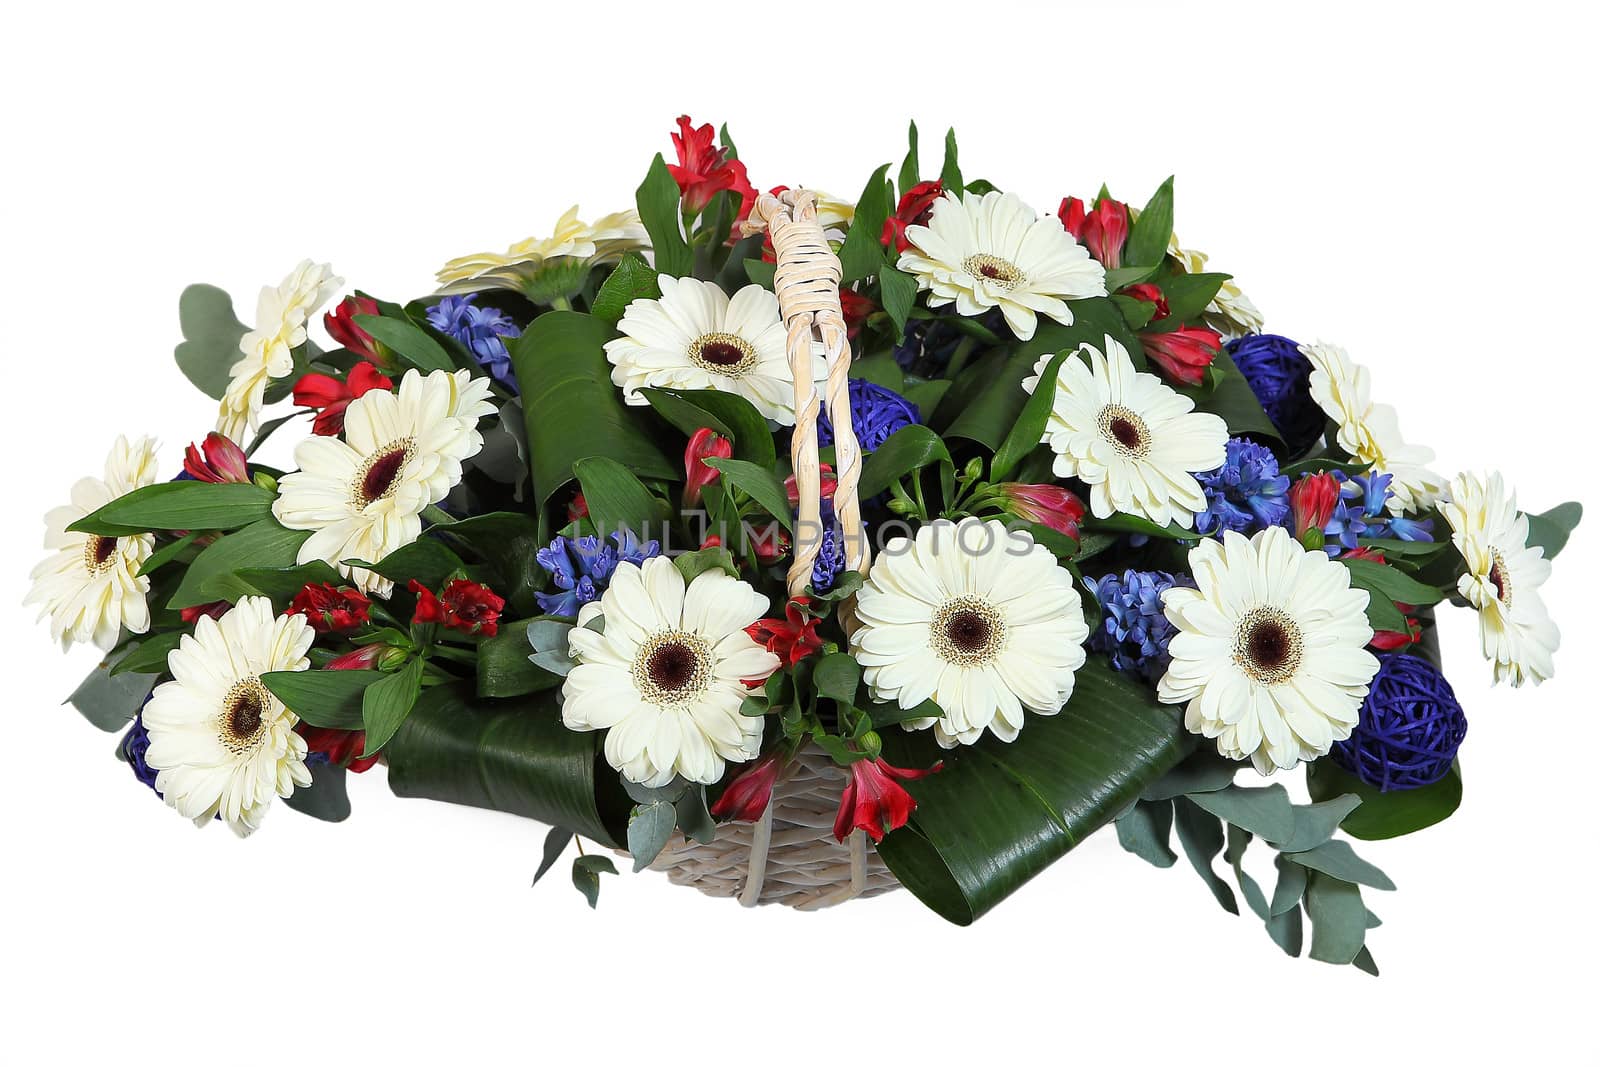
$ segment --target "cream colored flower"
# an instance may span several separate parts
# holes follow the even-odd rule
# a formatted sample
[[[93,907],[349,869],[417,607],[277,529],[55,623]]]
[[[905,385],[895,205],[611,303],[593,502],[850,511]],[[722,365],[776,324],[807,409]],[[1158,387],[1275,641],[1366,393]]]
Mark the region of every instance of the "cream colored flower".
[[[1060,477],[1077,477],[1089,485],[1091,514],[1101,519],[1120,511],[1164,526],[1172,522],[1191,529],[1196,513],[1206,510],[1206,497],[1193,473],[1213,470],[1224,462],[1228,432],[1225,422],[1214,414],[1195,412],[1193,400],[1171,389],[1154,375],[1137,371],[1125,347],[1106,335],[1104,353],[1087,344],[1062,363],[1043,440],[1057,455],[1052,471]],[[1046,353],[1022,385],[1031,394],[1053,356]]]
[[[745,762],[759,755],[763,729],[761,718],[741,714],[747,680],[763,680],[781,665],[778,657],[755,642],[744,630],[766,612],[769,601],[746,583],[719,571],[704,571],[687,585],[672,561],[660,556],[647,559],[641,567],[627,561],[619,564],[600,600],[583,605],[569,639],[571,655],[577,662],[562,687],[562,719],[568,728],[580,731],[608,730],[604,745],[606,760],[630,781],[661,788],[678,776],[709,785],[721,779],[727,762]],[[588,628],[597,617],[604,620],[603,630]]]
[[[1038,313],[1070,326],[1074,319],[1067,300],[1106,295],[1104,268],[1067,233],[1055,215],[1041,216],[1014,194],[992,191],[981,196],[947,194],[934,203],[928,225],[907,227],[906,236],[912,246],[899,256],[898,268],[916,276],[920,288],[929,291],[929,306],[954,305],[962,316],[976,316],[998,305],[1015,336],[1025,341],[1035,334]]]
[[[934,728],[936,741],[945,748],[976,742],[986,730],[1009,743],[1024,726],[1024,711],[1053,716],[1063,707],[1074,689],[1074,673],[1086,660],[1082,645],[1089,632],[1071,574],[1059,566],[1053,554],[1022,531],[1008,531],[1002,523],[969,517],[955,524],[941,519],[919,528],[914,539],[897,537],[884,547],[857,598],[857,626],[850,645],[875,699],[911,709],[931,699],[942,714],[905,722],[905,729]]]
[[[202,827],[219,817],[240,837],[256,831],[275,796],[289,797],[296,787],[310,786],[312,778],[305,765],[307,743],[293,728],[300,719],[259,681],[264,673],[306,670],[310,664],[307,654],[315,635],[303,615],[275,616],[268,597],[245,597],[219,619],[200,616],[193,635],[185,635],[168,657],[168,669],[175,679],[157,686],[141,715],[150,739],[145,761],[158,772],[155,787],[169,805]]]
[[[307,341],[306,323],[338,290],[344,280],[332,274],[331,264],[315,264],[309,259],[302,261],[279,285],[263,287],[258,298],[255,327],[241,338],[239,347],[244,356],[230,368],[230,381],[220,406],[217,430],[243,446],[247,435],[257,428],[268,382],[289,375],[293,369],[292,351]]]
[[[479,418],[492,413],[488,378],[471,376],[468,371],[434,371],[426,376],[408,370],[397,391],[374,390],[352,401],[345,413],[344,439],[314,436],[299,443],[294,456],[300,469],[282,478],[273,514],[288,529],[315,531],[298,550],[299,564],[323,559],[363,590],[387,597],[393,583],[348,561],[375,563],[420,536],[422,511],[443,499],[462,477],[462,462],[479,451],[484,441],[476,428]]]
[[[1349,570],[1318,551],[1307,551],[1281,527],[1271,527],[1248,538],[1229,530],[1219,539],[1203,539],[1188,555],[1195,588],[1175,586],[1162,593],[1166,617],[1178,630],[1169,643],[1170,666],[1157,685],[1161,702],[1186,703],[1185,724],[1190,731],[1216,740],[1220,755],[1237,760],[1248,758],[1263,775],[1326,755],[1333,742],[1348,739],[1379,662],[1365,647],[1373,636],[1366,614],[1369,593],[1351,588]]]
[[[1321,342],[1299,346],[1314,367],[1310,376],[1310,395],[1337,425],[1337,444],[1351,456],[1393,476],[1391,507],[1401,513],[1421,511],[1438,500],[1444,488],[1444,480],[1427,466],[1435,459],[1432,449],[1407,443],[1401,435],[1396,410],[1389,405],[1374,403],[1371,397],[1371,375],[1366,367],[1354,363],[1342,347]]]
[[[1229,340],[1248,335],[1261,333],[1264,328],[1264,319],[1261,313],[1230,277],[1222,285],[1214,299],[1205,310],[1204,317],[1207,325]],[[1186,273],[1204,273],[1209,256],[1202,252],[1181,248],[1174,234],[1169,242],[1168,253]]]
[[[154,539],[149,533],[115,538],[67,531],[67,527],[128,492],[156,482],[155,441],[143,437],[131,444],[119,435],[106,461],[102,478],[85,477],[72,487],[70,504],[50,510],[46,517],[45,547],[53,553],[32,570],[33,585],[23,603],[42,605],[40,617],[50,616],[52,636],[66,648],[75,643],[92,643],[105,652],[114,647],[122,630],[141,635],[148,630],[151,621],[146,599],[151,582],[137,573],[153,551]]]
[[[510,246],[504,254],[482,252],[451,260],[437,273],[441,294],[462,293],[501,288],[523,291],[538,285],[542,270],[559,270],[569,266],[582,270],[594,265],[615,261],[627,252],[649,249],[649,237],[634,209],[603,216],[591,225],[577,218],[578,206],[574,205],[558,220],[553,234],[547,238],[527,238]]]
[[[1554,675],[1553,655],[1560,645],[1560,632],[1550,617],[1539,590],[1552,572],[1541,547],[1528,545],[1528,519],[1517,511],[1515,497],[1497,472],[1484,479],[1472,474],[1461,474],[1449,485],[1448,498],[1439,509],[1452,528],[1452,540],[1467,566],[1458,583],[1458,591],[1478,612],[1482,652],[1493,664],[1494,682],[1509,681],[1514,687],[1530,681],[1536,686]]]

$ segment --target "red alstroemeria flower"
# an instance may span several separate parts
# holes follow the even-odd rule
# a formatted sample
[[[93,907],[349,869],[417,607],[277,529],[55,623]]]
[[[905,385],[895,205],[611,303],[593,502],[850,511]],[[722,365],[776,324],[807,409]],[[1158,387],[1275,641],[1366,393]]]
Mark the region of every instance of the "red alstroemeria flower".
[[[1175,331],[1164,333],[1143,332],[1139,336],[1146,356],[1160,367],[1167,377],[1182,384],[1197,385],[1203,381],[1205,369],[1212,363],[1222,346],[1221,336],[1214,331],[1200,327],[1185,326]]]
[[[1134,285],[1126,286],[1118,292],[1124,295],[1153,304],[1155,309],[1150,321],[1161,321],[1169,316],[1170,310],[1164,294],[1159,286],[1149,283],[1141,283]]]
[[[419,598],[413,616],[413,623],[438,623],[448,628],[472,635],[493,636],[497,633],[498,620],[506,602],[486,586],[466,579],[456,579],[449,582],[437,597],[414,578],[407,587]]]
[[[820,482],[820,499],[832,499],[837,487],[837,478],[829,464],[819,464]],[[794,475],[789,475],[784,482],[788,501],[791,507],[798,507],[799,499],[797,480]]]
[[[361,360],[350,370],[345,381],[321,373],[307,373],[294,384],[293,399],[298,406],[319,411],[313,422],[313,433],[324,436],[336,436],[343,430],[345,410],[353,400],[374,389],[392,390],[394,383],[371,363]]]
[[[764,565],[773,563],[785,557],[791,548],[791,539],[779,522],[775,521],[764,526],[751,530],[749,534],[749,543],[759,562]]]
[[[323,669],[330,670],[368,670],[381,669],[383,660],[391,646],[379,643],[359,647],[352,651],[344,654],[327,663]]]
[[[364,751],[365,739],[364,731],[352,731],[310,726],[302,721],[296,726],[296,730],[305,740],[309,752],[326,754],[330,764],[346,768],[353,773],[363,773],[379,762],[380,756],[360,757],[360,753]]]
[[[842,843],[853,829],[862,830],[876,843],[881,841],[885,833],[903,827],[916,808],[916,800],[896,781],[919,779],[942,769],[942,761],[924,770],[897,768],[880,759],[860,759],[848,767],[850,778],[845,787],[833,830],[836,839]]]
[[[749,181],[742,161],[727,158],[727,150],[714,146],[715,130],[711,123],[695,129],[688,115],[677,118],[679,132],[671,136],[679,159],[676,165],[668,164],[668,169],[679,186],[685,208],[693,215],[698,215],[718,192],[726,190],[736,194],[740,200],[736,223],[746,218],[754,204],[756,193]]]
[[[906,235],[907,227],[914,225],[926,225],[935,202],[943,195],[944,190],[940,180],[920,182],[913,186],[901,196],[894,214],[885,220],[880,239],[884,247],[897,253],[906,251],[911,245]]]
[[[581,492],[576,492],[567,506],[567,514],[569,521],[575,521],[589,515],[588,505],[584,496]]]
[[[192,625],[202,617],[209,617],[213,619],[219,619],[230,610],[232,606],[228,601],[221,600],[180,609],[180,617],[184,623]]]
[[[704,462],[707,458],[730,458],[732,454],[732,442],[708,428],[701,427],[691,435],[684,451],[685,483],[683,494],[683,507],[688,508],[695,506],[700,500],[703,488],[718,480],[720,471]]]
[[[324,326],[329,335],[344,348],[382,366],[389,366],[388,351],[368,333],[352,321],[356,315],[377,315],[381,313],[377,302],[371,298],[356,296],[347,296],[331,311],[324,315]]]
[[[1122,267],[1121,258],[1130,230],[1130,215],[1126,205],[1109,198],[1102,199],[1088,210],[1084,203],[1075,197],[1068,197],[1062,201],[1058,215],[1065,229],[1087,249],[1093,257],[1109,270]]]
[[[211,483],[247,483],[251,481],[245,452],[238,445],[226,436],[214,431],[207,435],[199,448],[192,443],[185,448],[184,471],[195,480]]]
[[[797,596],[785,605],[785,619],[761,619],[746,628],[746,633],[755,641],[777,656],[785,667],[791,668],[804,659],[820,651],[823,641],[816,632],[819,619],[810,616],[806,610],[810,603],[810,597]]]
[[[1368,646],[1382,652],[1390,652],[1418,642],[1421,638],[1421,625],[1413,615],[1416,606],[1396,601],[1395,606],[1405,617],[1407,629],[1403,631],[1376,631]],[[1342,554],[1341,559],[1365,560],[1381,564],[1388,562],[1382,551],[1366,546],[1359,546]]]
[[[843,316],[845,320],[848,338],[854,340],[860,332],[868,317],[877,310],[877,306],[873,301],[849,288],[841,288],[839,292]]]
[[[1323,530],[1333,513],[1340,498],[1340,484],[1332,474],[1326,471],[1304,475],[1290,487],[1288,494],[1296,539],[1302,538],[1309,529]]]
[[[330,583],[306,584],[291,602],[286,614],[304,616],[313,630],[319,633],[350,633],[369,621],[370,599],[357,589],[350,587],[338,587]]]
[[[713,816],[731,821],[753,822],[759,820],[770,803],[773,790],[789,761],[786,754],[776,750],[761,757],[750,765],[729,783],[710,811]]]
[[[997,488],[1001,491],[1006,511],[1026,521],[1040,524],[1074,539],[1080,539],[1079,524],[1085,512],[1085,505],[1076,495],[1063,487],[1051,484],[1001,483]]]

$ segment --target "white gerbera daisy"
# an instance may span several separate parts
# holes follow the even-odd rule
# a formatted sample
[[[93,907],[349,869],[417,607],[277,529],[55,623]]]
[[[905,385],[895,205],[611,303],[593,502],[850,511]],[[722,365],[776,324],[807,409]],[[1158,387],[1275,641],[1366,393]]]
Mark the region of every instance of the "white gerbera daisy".
[[[623,390],[625,402],[639,407],[648,403],[639,388],[711,389],[735,393],[750,401],[762,415],[786,426],[795,424],[793,374],[786,354],[786,335],[775,294],[755,284],[744,287],[730,299],[715,283],[662,275],[660,299],[636,299],[629,304],[617,328],[624,335],[605,344],[607,358],[613,366],[612,381]],[[819,382],[826,377],[825,360],[813,359],[815,377]]]
[[[146,598],[151,582],[137,573],[153,550],[154,538],[149,533],[115,538],[67,531],[67,527],[115,499],[156,481],[155,442],[143,437],[131,444],[119,435],[105,462],[103,478],[85,477],[72,486],[70,503],[47,512],[44,544],[53,554],[38,564],[31,573],[33,585],[23,603],[42,605],[40,618],[50,615],[52,636],[65,647],[89,641],[105,652],[114,647],[122,630],[141,634],[149,629],[150,619]]]
[[[720,780],[727,762],[745,762],[759,755],[763,726],[761,718],[740,714],[748,680],[764,680],[781,662],[744,631],[765,613],[769,601],[746,583],[719,571],[702,572],[687,586],[673,562],[660,556],[646,560],[642,567],[626,562],[618,566],[600,600],[583,605],[569,640],[576,664],[562,687],[564,725],[576,731],[609,730],[603,747],[608,762],[628,779],[650,787],[662,787],[677,776],[706,785]],[[603,633],[587,627],[595,618],[604,618]]]
[[[169,805],[201,827],[219,816],[237,835],[246,836],[258,828],[274,797],[291,795],[295,787],[310,786],[312,778],[304,763],[308,745],[293,729],[299,719],[259,681],[268,672],[305,670],[309,665],[307,654],[315,635],[303,616],[275,616],[268,597],[244,597],[218,620],[202,615],[192,636],[186,634],[168,657],[168,668],[174,679],[157,687],[141,713],[150,741],[145,760],[158,771],[155,786]]]
[[[423,509],[442,500],[462,477],[462,462],[478,452],[484,442],[476,427],[479,418],[493,412],[488,379],[471,377],[468,371],[433,371],[425,377],[411,369],[403,378],[397,393],[376,389],[351,402],[345,413],[344,439],[316,436],[300,442],[294,454],[299,470],[283,477],[273,510],[280,523],[290,529],[315,531],[299,550],[298,563],[325,560],[365,591],[387,597],[393,583],[348,561],[375,563],[419,537]]]
[[[998,305],[1015,335],[1024,341],[1033,337],[1039,313],[1069,326],[1074,320],[1066,300],[1106,295],[1104,268],[1067,232],[1056,215],[1041,216],[1014,194],[992,191],[981,196],[968,193],[962,199],[949,192],[935,203],[927,226],[908,226],[905,237],[912,245],[899,258],[898,269],[916,275],[920,288],[930,290],[929,306],[955,304],[960,315],[975,316]]]
[[[258,298],[255,327],[242,336],[239,347],[244,356],[230,368],[230,383],[221,402],[217,430],[242,445],[247,434],[257,428],[267,386],[271,380],[287,376],[293,369],[292,350],[307,342],[306,322],[337,292],[344,280],[332,274],[331,264],[315,264],[309,259],[302,261],[279,285],[263,287]]]
[[[1435,458],[1430,448],[1408,444],[1401,435],[1395,408],[1371,401],[1371,374],[1365,366],[1355,364],[1341,346],[1320,343],[1301,345],[1299,350],[1311,361],[1310,390],[1312,398],[1337,425],[1337,444],[1353,457],[1391,475],[1393,496],[1390,505],[1399,513],[1420,511],[1436,502],[1444,490],[1444,480],[1427,467]]]
[[[614,261],[630,250],[649,249],[649,238],[636,211],[628,210],[604,216],[591,225],[578,218],[579,206],[573,205],[557,222],[554,233],[548,238],[527,238],[510,246],[505,253],[478,253],[451,260],[437,274],[441,293],[463,293],[495,288],[522,290],[548,265],[557,266],[552,261],[560,260],[588,266]]]
[[[1005,742],[1017,738],[1026,711],[1055,715],[1073,692],[1074,672],[1086,661],[1082,645],[1089,632],[1071,574],[1058,566],[1054,556],[1023,531],[1008,531],[1001,522],[967,517],[958,523],[939,520],[919,528],[914,539],[899,537],[886,544],[858,595],[851,647],[875,699],[911,709],[932,698],[943,715],[906,722],[906,729],[934,728],[937,742],[945,748],[976,742],[986,729]]]
[[[1186,704],[1185,725],[1192,732],[1215,739],[1223,757],[1250,760],[1263,775],[1326,755],[1333,742],[1348,738],[1379,662],[1365,647],[1373,635],[1365,615],[1369,593],[1351,587],[1349,570],[1318,551],[1307,551],[1279,526],[1247,538],[1234,531],[1201,542],[1187,555],[1196,588],[1173,587],[1163,594],[1166,618],[1179,630],[1170,643],[1171,664],[1157,686],[1160,701]]]
[[[1452,527],[1452,540],[1467,565],[1458,582],[1458,592],[1478,611],[1483,655],[1493,662],[1494,682],[1508,681],[1515,687],[1529,681],[1536,685],[1553,676],[1553,655],[1560,645],[1560,632],[1550,617],[1539,590],[1552,572],[1541,547],[1527,545],[1528,520],[1517,511],[1514,493],[1508,490],[1498,472],[1483,480],[1472,474],[1461,474],[1449,485],[1448,500],[1439,509]]]
[[[1104,353],[1087,344],[1061,365],[1044,439],[1057,455],[1053,468],[1057,476],[1078,478],[1089,485],[1091,514],[1102,519],[1117,511],[1138,516],[1164,526],[1171,522],[1192,528],[1195,513],[1206,510],[1206,496],[1192,473],[1213,470],[1224,462],[1228,433],[1225,421],[1213,414],[1195,412],[1193,400],[1169,388],[1157,376],[1137,371],[1125,347],[1107,335]],[[1052,355],[1043,355],[1022,388],[1032,393]]]
[[[1212,302],[1205,308],[1204,317],[1207,324],[1228,339],[1235,339],[1246,335],[1260,333],[1264,328],[1264,319],[1261,313],[1231,278],[1223,282]],[[1186,273],[1204,273],[1209,256],[1202,252],[1181,247],[1174,233],[1169,242],[1168,253]]]

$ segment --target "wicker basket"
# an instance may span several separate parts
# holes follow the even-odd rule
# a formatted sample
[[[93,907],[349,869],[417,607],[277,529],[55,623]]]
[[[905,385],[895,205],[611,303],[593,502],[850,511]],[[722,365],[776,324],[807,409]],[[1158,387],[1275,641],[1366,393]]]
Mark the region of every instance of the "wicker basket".
[[[787,351],[795,383],[796,426],[790,446],[798,493],[793,559],[786,579],[791,597],[805,591],[821,544],[820,485],[817,432],[819,398],[813,381],[813,346],[820,340],[828,368],[824,397],[833,431],[837,483],[833,506],[843,537],[846,565],[865,574],[871,561],[856,493],[863,461],[852,423],[848,387],[851,354],[839,297],[841,267],[817,221],[813,193],[798,190],[758,198],[743,232],[769,232],[776,254],[775,288],[787,336]],[[859,830],[840,844],[831,832],[847,773],[817,748],[806,748],[788,765],[760,822],[724,824],[710,844],[699,844],[675,835],[650,867],[668,872],[670,880],[718,896],[736,896],[745,907],[774,902],[809,910],[895,889],[899,884]],[[842,604],[841,617],[849,619],[849,604]]]

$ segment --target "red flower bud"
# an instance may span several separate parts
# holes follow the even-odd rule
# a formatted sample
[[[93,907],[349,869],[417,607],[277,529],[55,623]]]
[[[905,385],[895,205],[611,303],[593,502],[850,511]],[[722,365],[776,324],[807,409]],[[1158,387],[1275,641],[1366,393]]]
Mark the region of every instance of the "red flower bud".
[[[742,161],[728,158],[727,150],[714,146],[715,128],[709,123],[697,128],[693,127],[691,119],[686,115],[676,119],[680,131],[672,136],[678,159],[677,165],[668,164],[668,170],[679,186],[684,206],[691,215],[698,215],[718,192],[726,190],[738,196],[740,201],[735,223],[747,217],[755,202],[755,190],[749,181]]]
[[[818,619],[810,617],[804,609],[811,603],[807,596],[797,596],[785,606],[785,619],[761,619],[746,628],[746,633],[754,640],[779,657],[785,667],[791,667],[821,649],[822,641],[817,632]]]
[[[703,462],[708,458],[729,458],[732,454],[732,442],[711,430],[703,427],[695,431],[689,440],[684,453],[685,475],[685,486],[683,494],[683,504],[686,508],[695,506],[700,500],[703,488],[719,479],[719,471]]]
[[[877,308],[873,301],[849,288],[841,288],[839,292],[842,312],[845,320],[848,338],[853,340],[857,337],[866,320]]]
[[[419,598],[411,620],[415,623],[437,623],[454,630],[473,635],[495,636],[505,601],[486,586],[466,579],[456,579],[449,582],[438,596],[413,578],[407,588]]]
[[[760,563],[770,564],[786,556],[791,546],[789,535],[777,521],[749,532],[750,545]]]
[[[1069,197],[1063,200],[1057,214],[1067,231],[1084,246],[1107,270],[1121,267],[1121,256],[1129,234],[1130,226],[1128,207],[1120,202],[1107,198],[1100,199],[1090,211],[1076,198]]]
[[[906,251],[911,245],[906,235],[907,227],[914,225],[926,225],[935,202],[943,195],[944,190],[940,180],[920,182],[913,186],[901,196],[894,214],[885,220],[880,239],[885,248],[897,253]]]
[[[353,731],[311,726],[303,721],[296,726],[296,730],[305,739],[309,753],[324,753],[331,765],[346,767],[352,772],[360,774],[379,762],[380,756],[360,757],[365,745],[365,731]]]
[[[894,767],[880,758],[858,760],[849,766],[849,780],[845,787],[833,830],[836,839],[842,843],[853,829],[862,829],[875,843],[881,841],[885,833],[904,826],[916,808],[916,800],[896,781],[922,778],[941,769],[942,761],[925,770],[914,770]]]
[[[710,810],[710,814],[718,818],[734,821],[754,822],[760,818],[770,803],[773,790],[788,762],[788,757],[776,750],[759,758],[730,782]]]
[[[1321,472],[1305,475],[1292,485],[1288,493],[1294,524],[1295,535],[1298,540],[1310,529],[1323,530],[1332,515],[1340,497],[1340,486],[1338,481],[1331,473]]]
[[[329,335],[339,344],[348,350],[381,365],[388,365],[388,353],[371,335],[354,322],[355,315],[380,315],[380,310],[376,301],[366,297],[348,296],[324,316],[324,325]]]
[[[1169,306],[1163,293],[1159,286],[1149,283],[1141,283],[1124,287],[1120,292],[1136,299],[1154,304],[1155,310],[1150,321],[1160,321],[1168,317],[1170,313]]]
[[[1085,512],[1084,503],[1065,487],[1050,484],[1003,483],[997,487],[1002,493],[1006,511],[1025,521],[1038,523],[1074,539],[1079,539],[1079,523]]]
[[[1143,332],[1139,336],[1146,356],[1160,367],[1168,378],[1183,384],[1198,385],[1204,380],[1204,371],[1211,364],[1222,345],[1221,336],[1215,332],[1201,327],[1183,327],[1175,331],[1164,333]]]
[[[293,389],[294,402],[301,407],[319,410],[313,422],[313,433],[324,436],[336,436],[343,430],[345,410],[352,401],[374,389],[390,390],[394,383],[369,362],[360,361],[350,370],[345,381],[319,373],[307,373],[296,382]]]
[[[202,617],[209,617],[213,619],[219,619],[231,609],[232,605],[224,599],[204,604],[180,609],[180,617],[184,623],[192,625]]]
[[[199,449],[192,442],[185,450],[184,471],[196,480],[211,483],[247,483],[251,481],[246,454],[235,442],[223,435],[214,431],[208,434]]]
[[[837,478],[831,466],[825,463],[819,465],[820,477],[820,499],[832,499],[837,487]],[[797,480],[793,474],[785,479],[785,487],[788,500],[791,507],[798,507],[799,499]]]
[[[330,583],[306,584],[291,602],[286,614],[304,616],[313,630],[319,633],[348,633],[368,623],[371,600],[355,588],[337,587]]]
[[[362,670],[381,669],[384,665],[385,656],[391,651],[391,646],[380,643],[361,646],[330,661],[323,669],[330,670]]]
[[[588,505],[584,496],[581,492],[575,492],[567,507],[567,514],[569,521],[575,521],[589,515]]]

